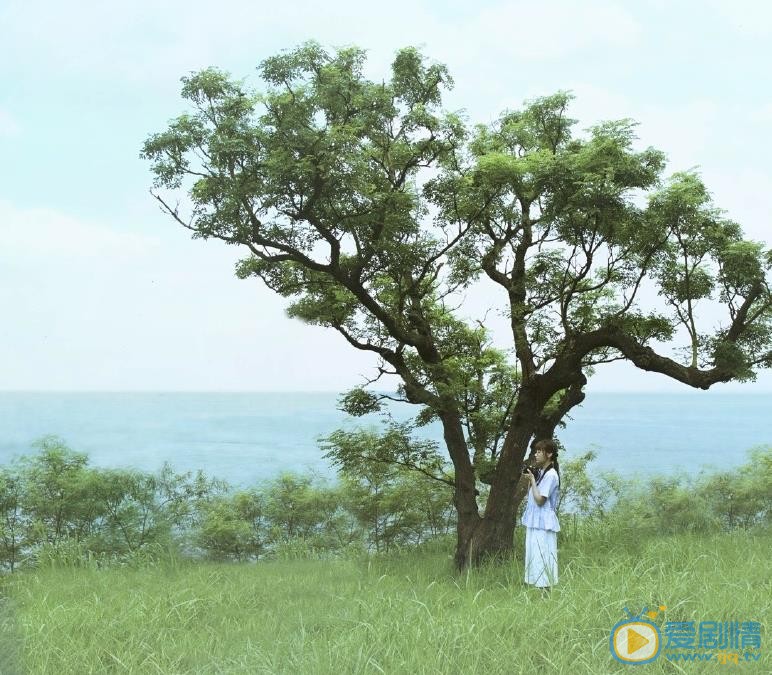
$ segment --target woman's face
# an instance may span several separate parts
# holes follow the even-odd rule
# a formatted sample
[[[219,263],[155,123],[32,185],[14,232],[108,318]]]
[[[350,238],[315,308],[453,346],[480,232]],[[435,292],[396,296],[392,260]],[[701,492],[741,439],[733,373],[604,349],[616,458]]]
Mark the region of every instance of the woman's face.
[[[542,468],[546,466],[550,463],[551,459],[551,455],[541,448],[537,448],[535,452],[535,461],[536,465]]]

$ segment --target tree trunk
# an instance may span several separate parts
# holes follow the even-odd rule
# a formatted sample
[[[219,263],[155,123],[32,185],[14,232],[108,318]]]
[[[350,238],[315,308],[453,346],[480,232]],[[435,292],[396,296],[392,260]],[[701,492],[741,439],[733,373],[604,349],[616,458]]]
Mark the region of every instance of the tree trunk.
[[[476,566],[486,560],[511,558],[514,552],[513,545],[514,531],[518,524],[515,519],[518,507],[527,493],[527,481],[520,481],[511,491],[511,495],[495,513],[486,513],[484,517],[458,519],[455,563],[457,570],[461,571],[468,566]]]
[[[460,571],[471,565],[476,566],[487,559],[495,558],[499,559],[512,557],[516,512],[527,491],[528,483],[521,477],[524,459],[533,439],[552,433],[560,417],[548,420],[548,425],[542,417],[545,405],[550,398],[539,386],[535,378],[521,386],[508,431],[492,477],[491,488],[484,514],[480,516],[474,494],[474,473],[458,417],[448,415],[443,418],[446,443],[456,470],[456,488],[454,501],[457,513],[457,542],[455,556],[456,568]]]
[[[513,421],[504,443],[491,484],[491,489],[483,517],[464,518],[459,510],[458,538],[455,558],[457,570],[461,570],[470,564],[475,566],[487,559],[495,558],[499,559],[512,557],[516,510],[525,495],[521,473],[524,458],[534,431],[533,426],[536,416],[532,407],[519,402],[513,416]]]

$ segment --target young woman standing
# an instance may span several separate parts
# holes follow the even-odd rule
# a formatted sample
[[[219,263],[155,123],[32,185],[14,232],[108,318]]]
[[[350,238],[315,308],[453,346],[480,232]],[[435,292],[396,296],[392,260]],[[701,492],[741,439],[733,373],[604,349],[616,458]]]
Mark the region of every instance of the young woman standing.
[[[521,521],[526,528],[525,557],[525,583],[547,589],[558,582],[557,552],[557,533],[560,529],[556,513],[560,483],[557,445],[551,440],[541,440],[534,445],[537,472],[527,471],[526,477],[529,482],[527,502]]]

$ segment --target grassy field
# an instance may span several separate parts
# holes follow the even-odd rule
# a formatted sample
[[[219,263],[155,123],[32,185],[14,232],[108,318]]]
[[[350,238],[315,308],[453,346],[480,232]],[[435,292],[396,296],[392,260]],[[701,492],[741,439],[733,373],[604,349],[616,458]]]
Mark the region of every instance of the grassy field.
[[[256,564],[223,564],[168,561],[146,568],[51,568],[7,576],[0,580],[0,672],[5,673],[564,673],[699,673],[738,669],[748,673],[772,673],[766,627],[772,603],[772,534],[737,532],[706,537],[688,536],[643,540],[600,529],[584,533],[567,529],[560,543],[561,580],[549,597],[523,586],[521,559],[455,575],[447,545],[374,559],[280,561]],[[646,605],[668,607],[655,621],[761,621],[761,660],[739,664],[669,662],[662,654],[655,662],[637,668],[614,661],[609,652],[609,630],[625,617],[623,606],[637,614]]]

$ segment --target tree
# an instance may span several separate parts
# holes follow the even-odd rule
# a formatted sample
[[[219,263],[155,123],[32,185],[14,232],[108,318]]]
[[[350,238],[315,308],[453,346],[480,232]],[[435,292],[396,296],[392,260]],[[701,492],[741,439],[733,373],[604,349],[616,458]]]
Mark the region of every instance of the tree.
[[[203,514],[195,536],[196,543],[210,556],[217,559],[258,560],[265,550],[264,538],[266,528],[263,499],[261,495],[253,490],[241,490],[232,495],[221,496],[202,505]]]
[[[94,487],[90,494],[99,501],[102,513],[94,536],[89,543],[92,547],[112,552],[134,552],[149,544],[168,543],[195,523],[199,510],[204,511],[209,501],[219,498],[226,488],[224,483],[216,479],[207,479],[202,472],[178,474],[166,462],[156,474],[145,473],[134,469],[92,469]]]
[[[69,539],[81,543],[94,533],[97,520],[103,515],[103,508],[96,493],[98,482],[96,475],[88,466],[88,458],[86,454],[73,451],[57,436],[46,436],[34,444],[39,450],[37,455],[23,458],[20,463],[22,496],[21,507],[30,520],[32,529],[38,542],[55,546]]]
[[[23,511],[23,478],[14,467],[0,467],[0,569],[6,568],[12,573],[23,559],[25,551],[31,544],[30,520]]]
[[[770,366],[770,252],[743,238],[738,225],[720,214],[696,173],[679,173],[664,181],[664,155],[655,149],[635,150],[634,124],[629,119],[599,125],[577,138],[567,112],[570,96],[564,92],[529,102],[522,110],[505,112],[495,123],[470,129],[459,114],[441,111],[441,95],[453,83],[446,69],[410,48],[397,52],[389,81],[373,82],[363,76],[364,51],[350,47],[331,54],[311,43],[265,60],[258,69],[268,89],[259,95],[214,68],[183,78],[182,95],[193,107],[145,142],[142,153],[155,172],[155,195],[164,210],[197,237],[219,239],[249,251],[237,268],[239,278],[258,277],[273,291],[292,299],[288,315],[337,330],[353,348],[370,352],[379,359],[379,374],[394,374],[402,381],[395,397],[422,407],[417,419],[437,418],[452,465],[457,529],[456,564],[460,569],[484,556],[511,549],[521,467],[531,442],[552,435],[567,413],[583,401],[587,376],[600,365],[619,358],[701,390],[723,381],[753,379],[756,368]],[[489,283],[510,321],[513,354],[494,348],[483,324],[466,322],[453,303],[473,283]],[[714,329],[701,324],[697,308],[718,302],[728,316]],[[380,396],[360,390],[345,399],[360,411],[377,408]],[[479,513],[475,486],[480,479],[491,485],[483,514]],[[684,338],[685,357],[670,355],[667,346]],[[647,296],[657,292],[664,307],[647,307]],[[185,191],[188,211],[171,199]]]
[[[337,490],[328,488],[323,482],[310,475],[301,475],[285,472],[266,484],[264,492],[264,505],[263,512],[269,527],[268,542],[273,546],[274,552],[281,547],[303,551],[316,550],[331,550],[341,544],[340,536],[342,528],[341,498]]]
[[[383,435],[370,430],[336,431],[322,441],[322,447],[327,451],[326,456],[338,467],[342,483],[341,494],[346,507],[364,529],[368,546],[377,552],[388,551],[392,545],[418,544],[426,537],[446,533],[452,518],[448,512],[451,502],[452,479],[445,475],[444,464],[436,449],[436,443],[428,440],[416,441],[410,438],[411,425],[392,422]]]

